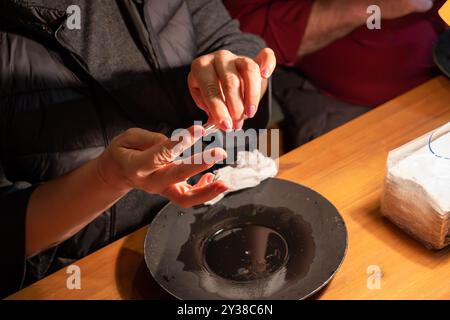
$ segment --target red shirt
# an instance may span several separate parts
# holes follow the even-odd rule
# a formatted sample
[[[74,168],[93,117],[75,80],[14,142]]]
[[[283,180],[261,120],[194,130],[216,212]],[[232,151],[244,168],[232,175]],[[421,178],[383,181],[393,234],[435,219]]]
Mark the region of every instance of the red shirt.
[[[240,21],[242,30],[260,35],[275,52],[279,64],[290,66],[296,65],[309,80],[325,93],[347,102],[365,106],[377,106],[430,79],[438,73],[432,58],[432,51],[439,34],[445,30],[445,24],[437,14],[437,9],[443,5],[443,0],[436,1],[434,8],[425,14],[413,14],[394,20],[382,20],[381,30],[370,30],[364,25],[343,38],[337,40],[326,47],[306,56],[298,61],[297,54],[307,23],[314,0],[225,0],[224,2],[232,16]]]

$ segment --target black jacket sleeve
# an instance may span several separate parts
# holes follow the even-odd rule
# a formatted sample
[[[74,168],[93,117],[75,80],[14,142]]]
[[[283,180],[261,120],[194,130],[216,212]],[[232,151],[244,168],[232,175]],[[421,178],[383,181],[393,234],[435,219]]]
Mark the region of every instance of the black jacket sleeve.
[[[4,297],[20,289],[25,278],[26,253],[25,248],[25,232],[27,204],[32,193],[37,186],[22,182],[13,184],[8,182],[0,165],[0,298]]]

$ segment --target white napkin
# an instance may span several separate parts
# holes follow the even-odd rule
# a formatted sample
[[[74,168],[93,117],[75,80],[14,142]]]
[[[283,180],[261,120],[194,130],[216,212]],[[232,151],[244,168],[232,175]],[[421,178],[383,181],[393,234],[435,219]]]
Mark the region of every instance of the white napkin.
[[[215,198],[205,203],[205,205],[213,205],[219,201],[228,193],[237,191],[243,189],[257,186],[264,180],[275,176],[278,172],[278,168],[276,163],[272,158],[264,156],[260,151],[256,149],[252,152],[246,151],[239,151],[237,155],[236,166],[227,166],[215,171],[215,180],[220,180],[225,182],[229,188],[228,190]]]
[[[391,174],[396,177],[408,181],[413,181],[426,191],[428,195],[439,208],[442,212],[450,212],[450,160],[439,158],[430,152],[428,144],[400,161],[391,170]],[[433,147],[437,151],[445,156],[449,155],[450,145],[450,133],[446,133],[433,142]]]

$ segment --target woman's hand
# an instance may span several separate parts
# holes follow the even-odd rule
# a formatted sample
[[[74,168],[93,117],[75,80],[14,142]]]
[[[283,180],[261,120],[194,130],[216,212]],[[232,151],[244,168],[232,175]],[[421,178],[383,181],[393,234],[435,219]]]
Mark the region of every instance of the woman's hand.
[[[184,207],[189,207],[210,200],[228,189],[222,181],[212,181],[213,174],[205,174],[196,185],[192,186],[186,183],[187,178],[210,167],[216,162],[226,157],[225,150],[218,148],[209,150],[194,156],[183,162],[172,161],[205,133],[201,126],[194,126],[180,134],[181,141],[167,138],[163,135],[136,128],[128,130],[114,139],[111,144],[97,159],[91,160],[67,174],[38,186],[33,192],[28,203],[26,219],[26,255],[30,257],[71,237],[118,201],[130,190],[136,188],[162,195]]]
[[[204,128],[200,126],[193,126],[175,137],[170,139],[161,134],[137,128],[130,129],[113,139],[112,143],[98,159],[98,174],[103,181],[115,189],[125,192],[136,188],[151,193],[159,194],[168,198],[184,208],[199,204],[212,199],[227,190],[227,186],[221,181],[213,181],[213,174],[209,173],[205,174],[196,185],[192,186],[185,181],[190,177],[211,167],[217,162],[226,158],[226,152],[220,148],[211,149],[195,155],[186,160],[173,162],[175,159],[204,135]]]
[[[259,102],[266,88],[266,81],[274,71],[276,64],[274,52],[269,47],[260,51],[254,60],[243,56],[237,56],[226,50],[221,50],[198,58],[193,61],[188,79],[190,92],[197,106],[206,112],[209,118],[208,122],[216,124],[220,128],[226,131],[233,129],[241,129],[244,119],[253,117],[257,110]]]

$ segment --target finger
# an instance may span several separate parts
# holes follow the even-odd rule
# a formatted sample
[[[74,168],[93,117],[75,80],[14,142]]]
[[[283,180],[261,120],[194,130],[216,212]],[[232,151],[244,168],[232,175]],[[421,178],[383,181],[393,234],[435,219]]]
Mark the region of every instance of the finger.
[[[189,148],[205,134],[205,129],[201,126],[195,125],[187,129],[181,131],[170,138],[142,152],[136,156],[136,159],[140,175],[144,176],[155,170],[172,162],[186,150]]]
[[[258,54],[255,59],[255,62],[259,65],[261,74],[263,78],[268,79],[272,74],[276,66],[276,58],[274,53],[272,49],[268,48],[263,48]]]
[[[180,190],[173,186],[164,191],[162,195],[168,198],[182,207],[186,208],[201,204],[208,201],[213,199],[222,193],[228,190],[228,187],[221,181],[217,181],[202,187],[189,189],[188,191],[182,192]]]
[[[422,12],[426,12],[430,10],[433,7],[434,1],[430,0],[412,0],[412,2],[415,8],[415,11],[420,13]]]
[[[199,180],[193,187],[194,188],[202,187],[213,182],[214,180],[215,175],[211,173],[207,173],[203,175]]]
[[[245,114],[249,118],[253,118],[256,113],[257,109],[261,96],[261,88],[262,82],[261,73],[258,64],[250,58],[243,57],[236,60],[236,66],[240,74],[243,79],[244,85]]]
[[[120,144],[120,146],[128,149],[141,150],[145,150],[168,139],[165,135],[158,133],[139,128],[130,128],[118,136],[117,135],[117,140]]]
[[[155,180],[162,187],[185,181],[189,178],[210,168],[216,163],[226,158],[226,151],[220,148],[212,148],[189,158],[189,161],[184,160],[175,162],[167,165],[154,172],[149,178],[149,184],[154,184]],[[207,158],[212,159],[208,161]]]
[[[234,62],[236,56],[227,50],[220,50],[215,54],[214,65],[215,71],[219,78],[229,113],[233,121],[236,121],[242,118],[244,110],[244,106],[241,95],[241,87],[240,77]]]
[[[232,122],[231,117],[223,99],[218,77],[217,77],[215,69],[213,65],[213,57],[208,56],[204,56],[195,60],[192,65],[192,74],[196,83],[197,83],[202,95],[203,100],[207,106],[210,114],[216,124],[223,130],[228,131],[232,129]]]
[[[234,129],[237,130],[241,130],[243,126],[244,121],[242,118],[241,120],[235,121],[233,124]]]
[[[210,116],[207,105],[206,104],[203,100],[203,98],[201,92],[196,83],[192,74],[193,73],[189,73],[188,78],[188,87],[191,95],[194,101],[198,107],[207,113],[208,117]]]

